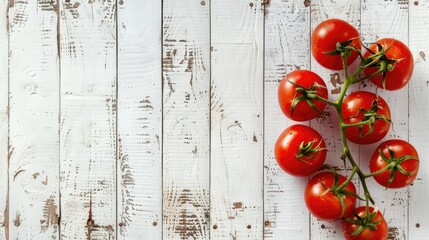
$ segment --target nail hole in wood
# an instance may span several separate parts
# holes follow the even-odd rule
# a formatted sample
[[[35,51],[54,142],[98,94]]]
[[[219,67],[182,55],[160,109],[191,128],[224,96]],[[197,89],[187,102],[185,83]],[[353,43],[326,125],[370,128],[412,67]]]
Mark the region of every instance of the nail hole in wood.
[[[90,218],[87,222],[87,226],[93,226],[94,225],[94,221],[91,219]]]
[[[247,229],[251,229],[251,225],[247,225]]]
[[[157,222],[155,220],[153,223],[153,226],[157,226]]]

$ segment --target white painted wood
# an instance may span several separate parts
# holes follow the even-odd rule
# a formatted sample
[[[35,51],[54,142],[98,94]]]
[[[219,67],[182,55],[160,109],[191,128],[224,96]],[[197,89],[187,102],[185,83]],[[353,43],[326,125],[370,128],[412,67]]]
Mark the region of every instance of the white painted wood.
[[[263,21],[264,7],[262,1],[243,1],[213,0],[211,4],[212,73],[211,100],[211,221],[212,229],[210,233],[212,239],[263,239],[263,60]]]
[[[119,2],[118,9],[118,121],[118,151],[119,163],[117,167],[118,181],[117,185],[118,207],[118,239],[161,239],[162,233],[162,158],[161,154],[162,132],[162,90],[161,71],[162,63],[161,44],[162,2],[157,0],[151,1],[125,1]]]
[[[34,1],[24,1],[9,2],[10,62],[10,125],[9,208],[9,239],[57,239],[59,234],[58,224],[59,218],[59,132],[59,124],[58,120],[59,110],[59,74],[57,34],[58,2]]]
[[[339,173],[346,176],[350,171],[351,166],[347,163],[347,171],[344,171],[344,166],[343,162],[340,158],[342,150],[342,146],[340,133],[337,113],[335,109],[331,107],[327,107],[326,112],[316,119],[311,121],[311,127],[318,130],[325,139],[328,148],[326,163],[332,166],[336,166],[340,169]],[[347,0],[325,1],[320,0],[316,1],[311,1],[311,28],[313,29],[321,22],[330,18],[338,18],[347,21],[359,30],[360,24],[360,2],[353,0]],[[342,70],[338,71],[334,71],[326,69],[317,63],[313,57],[311,57],[311,69],[325,80],[328,88],[329,99],[333,100],[337,99],[340,90],[342,86],[339,81],[343,82],[344,76]],[[341,221],[331,223],[320,221],[311,216],[311,239],[343,239]],[[349,144],[350,150],[357,162],[359,160],[359,146],[351,144]],[[349,92],[356,90],[359,86],[350,86]],[[358,180],[352,182],[359,188]],[[350,67],[351,71],[354,68]]]
[[[409,5],[409,46],[413,54],[415,60],[415,64],[413,76],[409,86],[409,141],[417,149],[420,159],[420,165],[419,174],[416,179],[413,186],[409,187],[410,198],[408,207],[409,211],[409,217],[408,226],[409,234],[408,239],[413,240],[425,239],[429,234],[429,210],[426,206],[429,198],[429,168],[427,162],[429,158],[428,140],[429,125],[427,120],[429,119],[429,110],[428,106],[429,100],[429,81],[428,77],[429,65],[427,59],[427,55],[429,52],[429,15],[427,14],[429,10],[429,1],[411,1]]]
[[[164,0],[163,5],[163,72],[164,100],[163,111],[164,115],[163,128],[163,212],[163,239],[209,239],[209,195],[209,156],[210,90],[210,24],[209,11],[210,1],[184,1]]]
[[[392,37],[400,40],[408,45],[408,0],[399,0],[391,1],[378,0],[374,1],[362,1],[362,34],[367,43],[374,42],[378,39],[386,37]],[[378,208],[383,212],[389,227],[389,239],[408,239],[408,192],[407,188],[390,190],[386,190],[372,179],[368,179],[368,183],[371,193],[374,197]],[[408,114],[406,114],[408,109],[408,85],[399,91],[386,91],[378,89],[370,82],[366,82],[361,88],[366,91],[375,91],[386,100],[390,108],[392,123],[390,131],[385,139],[398,138],[408,140]],[[361,147],[361,167],[368,173],[368,163],[375,149],[381,142]]]
[[[60,146],[61,190],[61,233],[62,239],[115,239],[116,231],[116,100],[116,27],[115,19],[116,5],[115,0],[99,1],[76,1],[62,0],[60,8],[61,14],[61,93]]]
[[[287,239],[310,239],[308,212],[303,201],[303,190],[309,178],[299,178],[291,176],[281,170],[274,157],[274,146],[278,137],[285,128],[296,123],[284,116],[279,107],[277,95],[279,82],[287,73],[297,69],[310,69],[310,6],[302,1],[292,0],[285,1],[273,0],[267,8],[265,19],[265,82],[264,107],[265,113],[264,130],[264,167],[265,171],[264,194],[264,239],[282,240]],[[299,124],[308,124],[308,122],[302,122]]]
[[[4,0],[0,0],[0,22],[3,24],[0,28],[0,100],[0,240],[5,240],[8,227],[8,210],[7,206],[8,190],[8,130],[9,126],[8,117],[8,95],[9,88],[8,81],[9,80],[8,73],[8,56],[9,44],[7,22],[8,1]]]

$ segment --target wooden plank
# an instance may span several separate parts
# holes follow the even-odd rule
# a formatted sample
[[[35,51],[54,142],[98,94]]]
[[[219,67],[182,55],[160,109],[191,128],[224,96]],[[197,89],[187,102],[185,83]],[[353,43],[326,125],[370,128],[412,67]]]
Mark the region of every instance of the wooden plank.
[[[288,175],[280,169],[274,157],[274,145],[281,132],[287,127],[296,123],[284,116],[278,105],[277,93],[279,83],[286,73],[298,69],[310,69],[310,17],[310,6],[302,1],[290,0],[286,1],[274,0],[266,7],[265,24],[265,95],[264,102],[265,116],[264,167],[265,171],[264,186],[264,233],[265,239],[281,240],[286,239],[310,239],[308,212],[303,201],[303,190],[308,178],[299,178]]]
[[[161,17],[162,11],[161,6],[162,2],[157,0],[150,1],[131,1],[119,2],[118,9],[118,121],[118,151],[119,156],[117,192],[118,200],[118,239],[161,239],[162,231],[162,170],[161,142],[162,130],[161,122],[162,118],[161,45]]]
[[[7,15],[8,7],[8,0],[0,0],[0,22],[5,23],[0,28],[0,50],[0,240],[5,240],[8,227],[8,205],[7,201],[8,195],[8,134],[9,123],[8,120],[9,116],[8,111],[9,94],[8,57],[9,46],[8,31],[8,19]]]
[[[62,239],[115,239],[116,231],[116,106],[116,4],[114,0],[94,1],[78,1],[62,0],[60,5],[61,17],[61,83],[60,156],[61,180],[61,233]]]
[[[408,239],[425,239],[429,234],[429,222],[427,206],[427,199],[429,199],[429,194],[427,190],[429,186],[429,169],[426,159],[429,159],[429,151],[427,147],[428,139],[429,125],[427,119],[429,119],[429,110],[427,105],[429,102],[429,83],[427,77],[429,66],[426,55],[428,53],[429,43],[427,40],[429,37],[429,14],[428,16],[429,5],[429,1],[412,1],[409,5],[409,46],[414,56],[415,62],[413,77],[409,85],[409,141],[417,149],[421,161],[420,165],[419,174],[413,185],[409,189],[410,194],[408,207],[409,215],[408,227],[409,233]]]
[[[378,39],[386,37],[392,37],[408,44],[408,0],[399,0],[391,1],[378,0],[374,1],[362,1],[362,28],[361,32],[365,42],[369,43],[374,42]],[[375,198],[377,206],[383,213],[389,226],[389,239],[408,239],[408,192],[407,188],[400,189],[388,190],[376,183],[373,179],[369,179],[368,183],[371,193]],[[398,138],[408,140],[408,114],[406,114],[408,109],[408,85],[400,90],[394,92],[377,89],[371,82],[365,82],[361,89],[376,92],[387,101],[391,111],[391,115],[392,123],[390,131],[386,139]],[[361,158],[364,162],[368,162],[372,155],[374,150],[381,142],[361,147]],[[364,171],[369,172],[368,168],[368,164],[362,164]]]
[[[213,0],[211,4],[212,73],[211,100],[211,218],[212,229],[210,234],[212,239],[263,239],[263,49],[263,26],[264,10],[263,1],[243,1]]]
[[[57,239],[59,235],[58,225],[59,221],[59,132],[59,124],[58,120],[59,108],[59,63],[57,37],[58,1],[22,1],[9,2],[10,62],[10,93],[9,97],[10,105],[10,133],[9,206],[9,239]]]
[[[209,239],[209,152],[210,90],[210,30],[209,1],[184,1],[164,0],[163,7],[163,72],[164,100],[163,111],[164,115],[163,158],[163,207],[164,211],[163,224],[163,239]]]
[[[350,164],[347,165],[347,171],[345,171],[343,162],[340,158],[342,150],[341,140],[337,114],[335,109],[331,107],[327,107],[326,112],[315,120],[311,121],[311,126],[319,131],[321,135],[325,138],[328,150],[326,163],[335,166],[339,167],[341,174],[346,175],[350,172]],[[358,29],[360,25],[360,1],[350,0],[320,1],[311,1],[311,25],[313,29],[322,21],[332,18],[338,18],[347,21]],[[342,86],[340,82],[344,79],[344,75],[342,71],[334,71],[326,69],[317,63],[313,57],[311,59],[311,70],[316,73],[324,79],[328,87],[329,99],[334,100],[337,98]],[[331,223],[320,221],[311,216],[311,239],[342,239],[342,227],[340,221]],[[351,144],[349,144],[350,149],[355,159],[359,159],[359,146]],[[356,90],[359,86],[351,86],[349,92]],[[357,188],[359,188],[358,181],[354,181]]]

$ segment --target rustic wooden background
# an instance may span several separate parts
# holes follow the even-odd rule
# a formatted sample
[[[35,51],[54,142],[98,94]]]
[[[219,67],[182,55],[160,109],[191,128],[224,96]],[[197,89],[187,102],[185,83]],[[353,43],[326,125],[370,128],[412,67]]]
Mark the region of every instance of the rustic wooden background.
[[[407,139],[418,149],[422,161],[420,175],[412,187],[388,192],[371,180],[370,187],[390,226],[389,239],[425,240],[429,235],[429,211],[427,207],[429,184],[428,172],[429,141],[429,62],[425,60],[429,49],[429,0],[330,0],[91,0],[0,0],[0,239],[172,239],[274,239],[278,240],[343,239],[340,224],[320,222],[308,214],[303,201],[303,189],[308,178],[292,178],[278,168],[273,157],[273,145],[280,132],[292,122],[282,115],[277,104],[276,93],[279,80],[288,72],[297,69],[312,69],[326,79],[332,99],[341,87],[341,74],[323,69],[309,55],[309,37],[312,28],[327,18],[342,18],[359,28],[367,43],[388,36],[405,41],[413,51],[415,62],[414,76],[408,87],[396,92],[377,91],[391,105],[393,124],[389,137]],[[325,137],[329,148],[328,163],[341,167],[339,159],[340,146],[337,122],[332,110],[309,123]],[[375,146],[351,146],[364,170]],[[367,82],[354,89],[377,90]]]

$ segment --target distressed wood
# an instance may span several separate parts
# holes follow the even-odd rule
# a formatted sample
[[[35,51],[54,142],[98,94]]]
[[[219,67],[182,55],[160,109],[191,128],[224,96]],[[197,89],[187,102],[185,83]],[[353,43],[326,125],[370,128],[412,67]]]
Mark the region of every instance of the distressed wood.
[[[10,90],[9,99],[10,103],[9,172],[9,239],[57,239],[59,234],[58,228],[59,212],[58,204],[59,200],[59,124],[58,120],[59,108],[59,68],[57,40],[58,2],[54,1],[23,1],[9,2],[10,72]]]
[[[210,34],[209,11],[210,1],[184,1],[164,0],[163,7],[163,69],[164,103],[163,108],[164,116],[163,127],[164,131],[163,142],[163,224],[163,239],[209,239],[209,203],[210,199],[209,184],[209,119],[210,108],[209,104],[210,80]]]
[[[115,239],[116,231],[116,107],[116,24],[115,20],[116,4],[114,0],[80,1],[62,0],[60,7],[61,15],[61,93],[60,146],[61,190],[61,233],[62,239]]]
[[[316,119],[311,121],[311,127],[318,130],[325,139],[328,151],[325,164],[338,167],[340,174],[347,176],[351,169],[350,163],[346,165],[347,169],[344,169],[344,164],[340,158],[342,150],[341,138],[337,114],[335,109],[331,107],[327,107],[326,112]],[[344,0],[326,1],[319,0],[315,1],[311,1],[311,24],[312,30],[321,22],[330,18],[338,18],[347,21],[358,29],[360,25],[360,2],[353,0]],[[342,82],[344,75],[342,71],[334,71],[326,69],[317,63],[313,57],[311,59],[311,69],[325,80],[328,88],[329,99],[334,100],[337,98],[342,86]],[[339,221],[331,223],[317,220],[315,217],[311,217],[311,237],[315,239],[342,239],[342,227]],[[359,146],[349,143],[350,150],[357,161],[359,161]],[[359,86],[350,86],[349,92],[356,90]],[[359,188],[358,180],[354,181],[357,188]]]
[[[408,0],[402,0],[388,1],[380,0],[374,1],[362,1],[362,28],[361,32],[364,37],[364,42],[374,42],[378,39],[386,37],[392,37],[408,44]],[[368,179],[368,183],[371,193],[375,198],[377,206],[384,215],[389,226],[389,239],[408,239],[408,188],[387,190],[372,179]],[[370,82],[365,82],[362,88],[362,90],[375,92],[386,100],[390,108],[392,124],[389,132],[385,139],[377,143],[361,147],[361,156],[362,162],[367,164],[360,164],[365,172],[369,172],[368,167],[368,162],[377,146],[384,140],[398,138],[408,140],[408,85],[400,90],[392,92],[378,89]]]
[[[265,113],[264,152],[264,167],[265,171],[264,186],[264,233],[265,239],[281,240],[288,239],[310,239],[309,224],[309,215],[304,203],[302,190],[305,186],[308,178],[299,178],[291,176],[281,170],[274,157],[274,146],[278,137],[285,128],[296,123],[283,115],[278,104],[277,94],[279,82],[287,73],[297,69],[310,69],[310,9],[309,4],[302,1],[290,0],[286,1],[274,0],[266,7],[265,24],[265,80],[264,109]]]
[[[213,0],[211,4],[212,73],[211,86],[211,209],[210,217],[212,226],[211,239],[263,239],[263,59],[263,21],[264,7],[262,1],[243,1]]]
[[[426,160],[429,159],[428,140],[429,125],[427,119],[429,119],[429,109],[427,104],[429,103],[429,80],[427,77],[429,70],[429,65],[426,57],[429,52],[429,41],[428,43],[429,34],[429,1],[411,1],[409,5],[409,46],[413,54],[415,60],[415,64],[413,76],[409,86],[409,141],[417,149],[420,160],[420,165],[419,174],[413,185],[409,189],[410,196],[408,204],[409,213],[408,230],[409,234],[408,239],[412,240],[425,239],[429,234],[429,223],[427,201],[429,198],[429,167]]]
[[[161,6],[162,2],[157,0],[151,1],[131,1],[119,2],[118,9],[118,121],[118,151],[119,163],[117,167],[118,225],[118,239],[162,239],[162,157],[161,153],[162,117],[161,46],[161,17],[162,11]]]
[[[9,225],[7,204],[8,192],[8,142],[9,120],[8,122],[9,114],[8,109],[9,99],[9,95],[8,56],[9,46],[8,31],[8,19],[7,15],[8,7],[8,0],[0,0],[0,21],[2,24],[0,27],[0,100],[0,240],[5,240]]]

